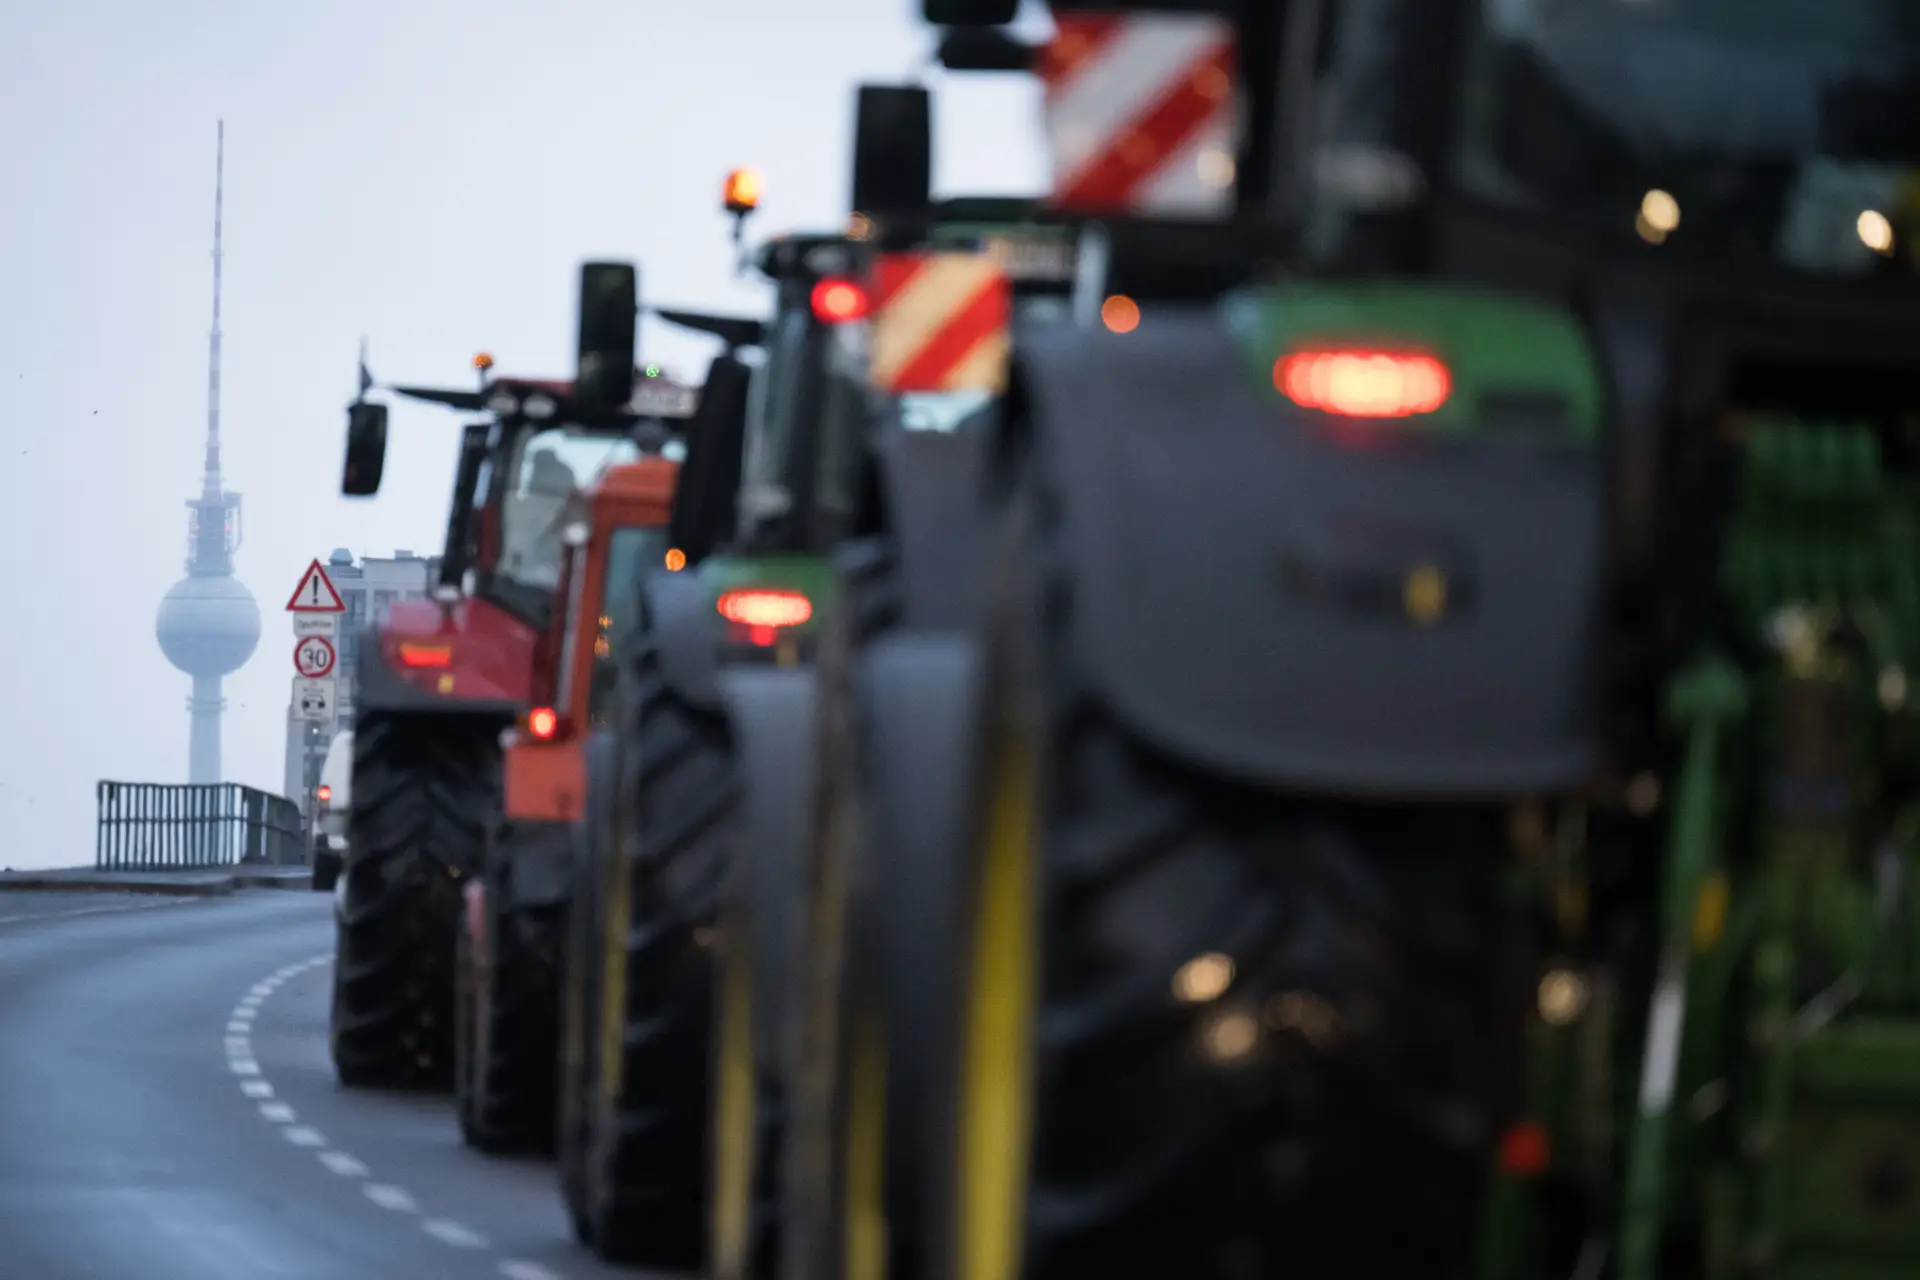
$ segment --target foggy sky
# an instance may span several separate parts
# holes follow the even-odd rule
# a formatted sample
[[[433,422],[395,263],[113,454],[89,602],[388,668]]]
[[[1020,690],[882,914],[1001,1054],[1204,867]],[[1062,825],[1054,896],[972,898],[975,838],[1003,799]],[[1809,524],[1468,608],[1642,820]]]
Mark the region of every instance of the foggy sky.
[[[644,301],[752,312],[765,306],[765,288],[734,276],[718,190],[728,167],[753,163],[767,178],[757,235],[843,225],[854,83],[909,78],[931,48],[914,0],[333,0],[303,7],[224,0],[64,0],[59,4],[0,4],[0,376],[9,464],[0,475],[0,580],[8,613],[0,677],[9,732],[0,784],[0,867],[73,866],[92,862],[95,780],[185,781],[189,681],[163,659],[152,634],[159,599],[185,571],[187,499],[197,491],[204,429],[215,123],[227,121],[223,433],[227,486],[244,494],[245,537],[236,568],[262,608],[262,641],[251,662],[226,682],[226,777],[279,791],[293,640],[284,604],[306,562],[343,545],[357,554],[440,549],[460,414],[397,403],[383,493],[370,501],[338,496],[343,419],[362,333],[377,378],[467,386],[473,353],[491,351],[500,374],[569,375],[576,264],[590,256],[638,260]],[[937,78],[938,183],[944,191],[1033,192],[1044,183],[1035,87],[1009,76],[941,83]],[[713,347],[647,321],[642,355],[697,379]]]

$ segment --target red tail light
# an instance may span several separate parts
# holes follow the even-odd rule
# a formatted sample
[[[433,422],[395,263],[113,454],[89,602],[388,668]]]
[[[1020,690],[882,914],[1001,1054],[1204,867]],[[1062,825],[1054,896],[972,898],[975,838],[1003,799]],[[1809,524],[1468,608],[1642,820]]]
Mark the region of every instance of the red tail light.
[[[865,290],[857,283],[841,278],[827,278],[818,282],[811,292],[811,304],[814,315],[822,322],[832,324],[855,321],[866,317],[869,312],[869,299]]]
[[[729,621],[747,629],[749,640],[758,645],[772,645],[779,629],[801,625],[812,617],[813,607],[809,599],[800,592],[782,589],[744,589],[722,593],[717,603],[718,612]]]
[[[559,717],[554,709],[547,707],[537,707],[528,712],[526,723],[529,734],[537,740],[548,741],[554,738],[559,726]]]
[[[1275,386],[1300,406],[1342,416],[1376,418],[1399,418],[1435,412],[1449,399],[1452,377],[1444,362],[1429,354],[1354,349],[1295,352],[1281,358],[1274,367]]]
[[[330,803],[331,795],[331,787],[325,784],[321,784],[317,789],[317,798],[319,802],[323,804]]]
[[[1547,1169],[1551,1155],[1549,1137],[1544,1127],[1536,1122],[1523,1122],[1515,1125],[1502,1134],[1499,1141],[1498,1155],[1501,1171],[1512,1178],[1525,1179],[1537,1177]]]
[[[451,647],[403,643],[399,647],[399,659],[403,665],[414,668],[445,668],[451,664]]]

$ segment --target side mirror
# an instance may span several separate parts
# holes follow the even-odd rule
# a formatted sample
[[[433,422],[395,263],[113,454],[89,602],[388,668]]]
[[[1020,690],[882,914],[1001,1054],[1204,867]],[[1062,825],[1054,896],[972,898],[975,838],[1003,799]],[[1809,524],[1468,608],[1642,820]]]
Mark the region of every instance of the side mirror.
[[[577,327],[578,349],[574,395],[586,408],[612,410],[625,406],[633,396],[636,359],[638,294],[637,273],[632,263],[585,263],[581,269]]]
[[[922,0],[922,19],[932,26],[979,27],[1001,26],[1014,22],[1019,6],[1019,0]]]
[[[853,169],[852,210],[862,214],[882,217],[923,212],[931,203],[932,154],[931,93],[919,86],[862,85],[858,88]]]
[[[948,70],[960,72],[1029,72],[1037,65],[1037,52],[1033,47],[997,29],[983,28],[956,28],[946,33],[940,44],[938,55],[941,65]]]
[[[345,460],[343,468],[342,493],[347,496],[370,496],[378,491],[383,474],[389,409],[386,405],[357,400],[349,405]]]
[[[670,545],[682,551],[691,565],[697,563],[732,536],[737,521],[737,499],[742,473],[751,369],[732,354],[722,354],[711,363],[695,415],[689,423],[685,458],[681,465],[669,527]]]

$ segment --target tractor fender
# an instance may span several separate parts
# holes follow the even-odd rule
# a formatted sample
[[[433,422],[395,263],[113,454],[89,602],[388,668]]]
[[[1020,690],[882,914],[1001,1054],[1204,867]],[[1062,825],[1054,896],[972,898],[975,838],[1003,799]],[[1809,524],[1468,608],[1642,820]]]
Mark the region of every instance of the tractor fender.
[[[986,526],[981,498],[986,431],[972,422],[953,432],[890,430],[879,433],[875,450],[886,520],[898,559],[903,623],[907,628],[958,629],[972,622],[977,608],[978,571]]]
[[[875,639],[862,656],[854,678],[865,730],[861,764],[867,780],[868,830],[855,892],[872,895],[873,910],[853,913],[875,931],[888,1028],[888,1132],[906,1136],[887,1145],[889,1162],[933,1160],[951,1144],[950,1118],[935,1096],[941,1073],[956,1059],[959,987],[953,957],[960,954],[967,927],[967,872],[971,863],[983,662],[979,640],[966,632],[896,632]],[[902,1187],[931,1185],[902,1167],[891,1181]]]
[[[795,1012],[781,998],[802,961],[794,905],[805,893],[807,850],[814,826],[810,820],[815,790],[817,680],[812,668],[734,667],[719,677],[736,750],[742,859],[728,873],[743,876],[755,939],[755,1043],[767,1057],[762,1066],[786,1079],[784,1068],[797,1060]]]
[[[1040,325],[1021,333],[1017,373],[1036,475],[1058,520],[1045,571],[1064,575],[1072,622],[1065,638],[1091,687],[1129,730],[1195,765],[1261,785],[1358,794],[1493,796],[1577,785],[1597,757],[1606,516],[1604,461],[1597,445],[1529,425],[1423,435],[1418,425],[1336,421],[1295,408],[1273,391],[1269,364],[1250,358],[1213,307],[1169,307],[1128,335]]]
[[[609,729],[595,728],[589,732],[584,745],[584,793],[580,820],[570,825],[572,849],[569,871],[573,874],[583,871],[590,876],[596,873],[595,860],[611,846],[611,828],[618,759],[617,735]]]
[[[724,621],[715,610],[712,589],[697,573],[651,572],[642,587],[647,627],[643,642],[657,646],[662,677],[678,696],[701,710],[714,711],[722,707],[718,655],[725,636]]]
[[[499,718],[504,724],[517,716],[522,707],[510,700],[492,699],[469,699],[430,691],[407,679],[390,665],[376,628],[369,626],[354,631],[351,638],[355,653],[353,678],[350,696],[356,716],[371,711],[395,713],[475,714]]]

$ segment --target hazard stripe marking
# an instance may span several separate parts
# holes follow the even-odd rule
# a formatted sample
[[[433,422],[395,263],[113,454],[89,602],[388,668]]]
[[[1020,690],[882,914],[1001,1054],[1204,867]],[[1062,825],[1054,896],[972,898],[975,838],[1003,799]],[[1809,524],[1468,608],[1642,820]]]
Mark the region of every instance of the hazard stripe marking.
[[[1233,26],[1217,18],[1171,15],[1098,15],[1062,15],[1055,50],[1042,56],[1048,133],[1054,161],[1056,206],[1091,214],[1131,211],[1220,214],[1231,201],[1232,164],[1242,120],[1235,85],[1237,63]]]
[[[885,254],[876,265],[869,377],[874,386],[893,393],[962,389],[1000,389],[1004,384],[1011,315],[1011,290],[1006,276],[990,259],[978,254]]]

